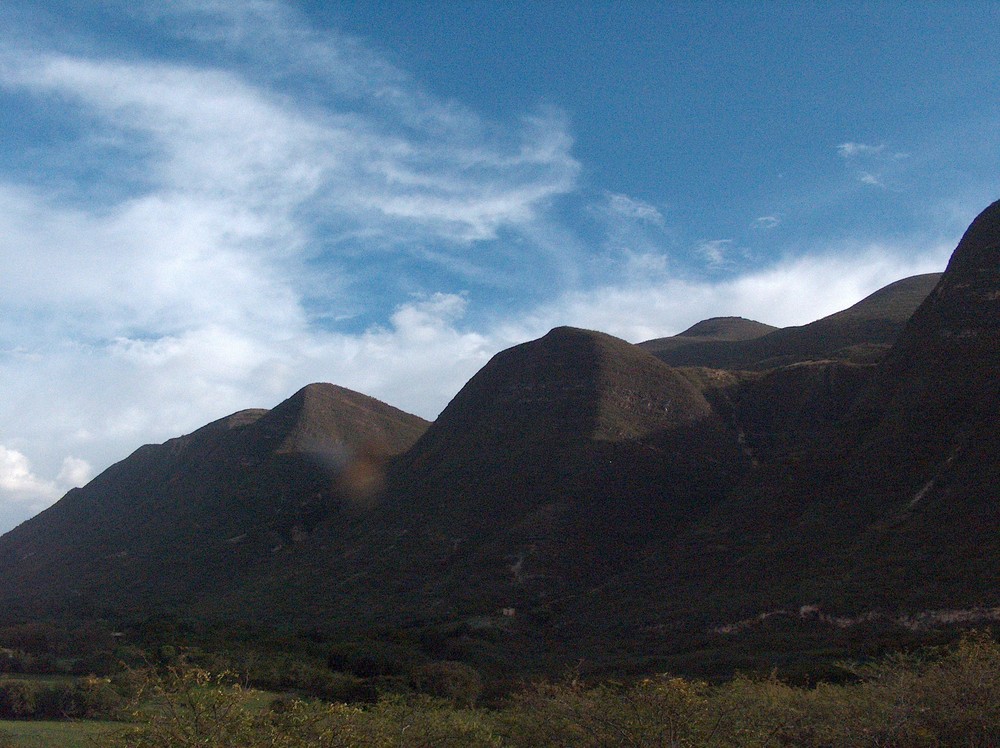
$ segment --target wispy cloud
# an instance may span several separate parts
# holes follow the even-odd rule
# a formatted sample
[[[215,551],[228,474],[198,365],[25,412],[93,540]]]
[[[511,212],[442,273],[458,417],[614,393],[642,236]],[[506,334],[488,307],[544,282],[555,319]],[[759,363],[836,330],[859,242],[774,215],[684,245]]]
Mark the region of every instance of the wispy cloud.
[[[894,174],[898,175],[902,162],[909,158],[909,153],[891,151],[884,143],[873,145],[857,142],[845,142],[837,146],[837,152],[851,166],[847,167],[853,170],[854,179],[861,184],[882,189],[887,189],[887,182]]]
[[[626,218],[650,223],[659,226],[664,226],[664,219],[660,210],[650,203],[621,194],[607,193],[606,197],[608,210],[612,213]]]
[[[733,250],[733,241],[730,239],[717,239],[713,240],[707,240],[700,242],[696,248],[697,253],[703,258],[710,268],[719,269],[729,265],[731,261],[731,254]]]
[[[605,331],[635,342],[674,334],[705,318],[722,315],[741,316],[779,326],[804,324],[848,307],[869,294],[900,278],[927,272],[941,272],[955,243],[949,241],[927,246],[915,254],[910,245],[866,244],[841,244],[817,248],[814,255],[789,258],[771,265],[722,280],[670,278],[643,284],[609,284],[592,289],[570,292],[522,317],[522,336],[535,336],[560,323]]]
[[[885,148],[884,144],[873,145],[856,142],[846,142],[838,145],[837,148],[839,155],[845,158],[853,158],[859,156],[867,156],[881,153]]]
[[[264,211],[271,217],[311,201],[355,224],[378,225],[398,242],[413,235],[462,242],[493,238],[500,226],[531,221],[539,204],[572,188],[578,166],[569,154],[571,142],[556,111],[524,117],[521,129],[508,143],[481,137],[481,126],[471,114],[442,123],[438,117],[423,132],[397,126],[415,102],[393,100],[407,111],[395,118],[397,127],[350,110],[313,113],[225,71],[160,64],[135,64],[52,55],[7,60],[0,74],[0,83],[75,100],[82,110],[102,118],[102,129],[117,130],[121,137],[138,138],[154,147],[147,160],[157,188],[223,199],[238,199],[246,211]]]
[[[106,465],[139,443],[179,433],[231,409],[273,402],[310,378],[339,381],[432,416],[447,391],[484,361],[483,342],[454,328],[464,311],[464,297],[452,294],[408,301],[407,275],[393,272],[400,257],[451,256],[451,271],[478,274],[478,246],[490,243],[482,258],[487,268],[507,249],[496,241],[501,232],[531,234],[553,199],[574,189],[579,169],[564,115],[545,107],[499,125],[426,93],[408,77],[348,36],[314,32],[287,6],[267,2],[150,4],[153,13],[171,13],[174,27],[205,44],[202,62],[111,57],[0,43],[0,94],[37,102],[39,114],[73,124],[59,142],[36,146],[61,150],[45,171],[0,174],[0,366],[6,392],[0,403],[0,429],[5,443],[0,501],[50,501],[89,471],[80,460]],[[386,298],[401,298],[387,325],[359,335],[337,335],[323,321],[349,313],[374,277]],[[268,48],[268,66],[243,67],[237,61]],[[453,374],[439,375],[444,349],[458,357]],[[422,370],[432,370],[425,387],[398,372]],[[85,161],[93,172],[82,177],[74,168]]]
[[[776,215],[764,215],[766,216],[761,216],[755,219],[753,223],[753,228],[767,230],[775,228],[781,224],[781,218]]]
[[[858,180],[863,184],[875,187],[883,187],[885,186],[878,176],[869,172],[863,172],[858,173]]]

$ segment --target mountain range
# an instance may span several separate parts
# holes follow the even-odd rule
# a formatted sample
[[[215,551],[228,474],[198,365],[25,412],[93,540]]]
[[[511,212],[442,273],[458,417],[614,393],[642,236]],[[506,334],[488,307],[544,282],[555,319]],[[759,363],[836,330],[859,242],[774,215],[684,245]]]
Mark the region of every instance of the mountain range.
[[[877,629],[912,632],[955,621],[1000,619],[1000,504],[1000,206],[997,201],[975,219],[943,272],[900,280],[839,313],[800,327],[779,328],[740,318],[709,319],[680,334],[635,345],[599,332],[564,327],[496,355],[430,424],[367,396],[327,384],[309,385],[272,410],[243,411],[160,445],[147,445],[0,539],[0,607],[11,620],[40,616],[127,617],[167,610],[207,620],[300,630],[435,632],[453,656],[551,670],[581,657],[605,667],[738,668],[752,656],[777,657],[782,646],[821,647],[833,640],[849,652]]]

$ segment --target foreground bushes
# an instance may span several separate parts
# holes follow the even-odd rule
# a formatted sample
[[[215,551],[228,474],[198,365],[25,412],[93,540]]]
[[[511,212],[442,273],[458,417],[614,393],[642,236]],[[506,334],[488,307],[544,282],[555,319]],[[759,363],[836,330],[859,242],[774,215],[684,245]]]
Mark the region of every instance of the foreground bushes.
[[[12,679],[0,679],[0,719],[16,720],[29,719],[113,719],[120,717],[126,702],[125,695],[108,679],[88,677],[66,682],[58,681],[39,681]]]
[[[774,680],[737,679],[721,686],[663,676],[628,684],[586,685],[577,681],[536,685],[496,709],[473,709],[468,701],[394,696],[364,707],[283,698],[266,705],[254,704],[254,694],[202,670],[175,668],[146,682],[137,724],[101,742],[111,748],[164,748],[182,746],[318,748],[451,745],[484,748],[554,746],[649,746],[681,748],[761,748],[765,746],[926,748],[949,746],[980,748],[1000,745],[1000,647],[990,638],[971,635],[952,648],[919,657],[897,658],[853,670],[858,680],[848,685],[822,684],[809,690]],[[448,687],[455,679],[468,688],[460,668],[451,667],[425,673]]]

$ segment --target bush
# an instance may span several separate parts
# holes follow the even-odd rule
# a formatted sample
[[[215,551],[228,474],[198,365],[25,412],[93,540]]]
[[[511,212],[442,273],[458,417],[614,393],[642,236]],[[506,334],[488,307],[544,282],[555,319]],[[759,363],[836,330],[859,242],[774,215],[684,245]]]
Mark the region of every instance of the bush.
[[[118,692],[110,679],[89,677],[78,680],[74,685],[72,697],[74,706],[72,716],[76,718],[93,719],[116,719],[122,716],[126,705],[126,699]]]
[[[15,680],[1,680],[0,685],[0,718],[13,720],[30,718],[35,714],[36,706],[37,688],[35,684],[29,681]]]
[[[369,680],[360,678],[348,673],[336,673],[328,671],[318,671],[309,685],[308,693],[327,702],[352,703],[364,702],[369,703],[377,701],[378,693],[376,688]]]
[[[27,719],[63,719],[68,718],[115,719],[120,717],[126,700],[117,692],[108,679],[84,678],[73,682],[38,682],[12,679],[0,681],[0,719],[22,720]]]
[[[36,622],[6,627],[0,630],[0,645],[25,651],[31,654],[56,654],[62,651],[67,640],[67,631],[50,624]]]
[[[0,649],[0,673],[20,673],[29,672],[33,658],[23,651],[10,649]]]
[[[330,670],[348,672],[359,677],[366,678],[405,675],[417,661],[424,659],[410,647],[390,642],[368,641],[348,644],[340,644],[330,648],[327,659],[327,665]]]
[[[606,684],[588,688],[575,681],[555,685],[541,684],[515,698],[514,706],[504,715],[503,731],[510,745],[527,747],[541,745],[566,746],[594,746],[621,745],[644,746],[697,746],[714,731],[715,719],[710,704],[708,687],[703,683],[663,676],[644,680],[631,686]]]
[[[483,748],[551,746],[633,746],[637,748],[761,748],[768,745],[804,748],[940,748],[946,746],[985,748],[1000,745],[1000,646],[984,635],[970,635],[953,647],[850,669],[858,680],[845,685],[822,683],[813,688],[796,687],[773,677],[761,679],[738,678],[719,686],[664,675],[631,683],[607,683],[588,686],[576,681],[536,685],[515,696],[504,708],[493,711],[469,708],[479,673],[458,662],[429,663],[412,669],[413,683],[439,696],[391,696],[363,708],[282,697],[264,711],[249,704],[246,692],[225,678],[192,668],[170,667],[159,675],[152,671],[135,699],[146,705],[137,715],[145,724],[125,730],[103,743],[113,748],[160,748],[209,745],[219,748],[327,748],[450,745]],[[43,691],[19,681],[0,681],[0,695],[24,713]],[[100,692],[107,682],[92,678],[88,687]],[[364,682],[357,678],[342,682],[349,688]]]
[[[44,719],[58,719],[76,717],[78,712],[75,689],[73,684],[60,682],[41,684],[38,688],[35,703],[35,712],[30,717]]]
[[[460,662],[445,661],[428,663],[417,667],[411,672],[411,678],[414,688],[420,692],[438,698],[445,699],[458,706],[473,706],[483,690],[483,680],[479,672],[473,668]]]

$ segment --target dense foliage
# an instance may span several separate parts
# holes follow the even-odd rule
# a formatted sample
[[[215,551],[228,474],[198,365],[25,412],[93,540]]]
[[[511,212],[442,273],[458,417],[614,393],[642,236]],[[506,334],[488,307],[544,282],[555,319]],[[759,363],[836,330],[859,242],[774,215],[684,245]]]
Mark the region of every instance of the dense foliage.
[[[953,647],[916,656],[897,657],[854,669],[856,682],[810,688],[791,686],[777,679],[737,679],[720,686],[665,675],[626,683],[585,684],[577,680],[532,686],[496,709],[474,708],[425,696],[386,696],[368,707],[280,698],[265,706],[254,702],[252,694],[225,679],[194,668],[169,668],[148,681],[137,724],[101,741],[110,748],[172,748],[176,746],[259,747],[423,746],[440,745],[525,748],[537,746],[636,746],[728,748],[795,746],[822,748],[963,746],[983,748],[1000,744],[1000,645],[985,635],[969,635]]]

